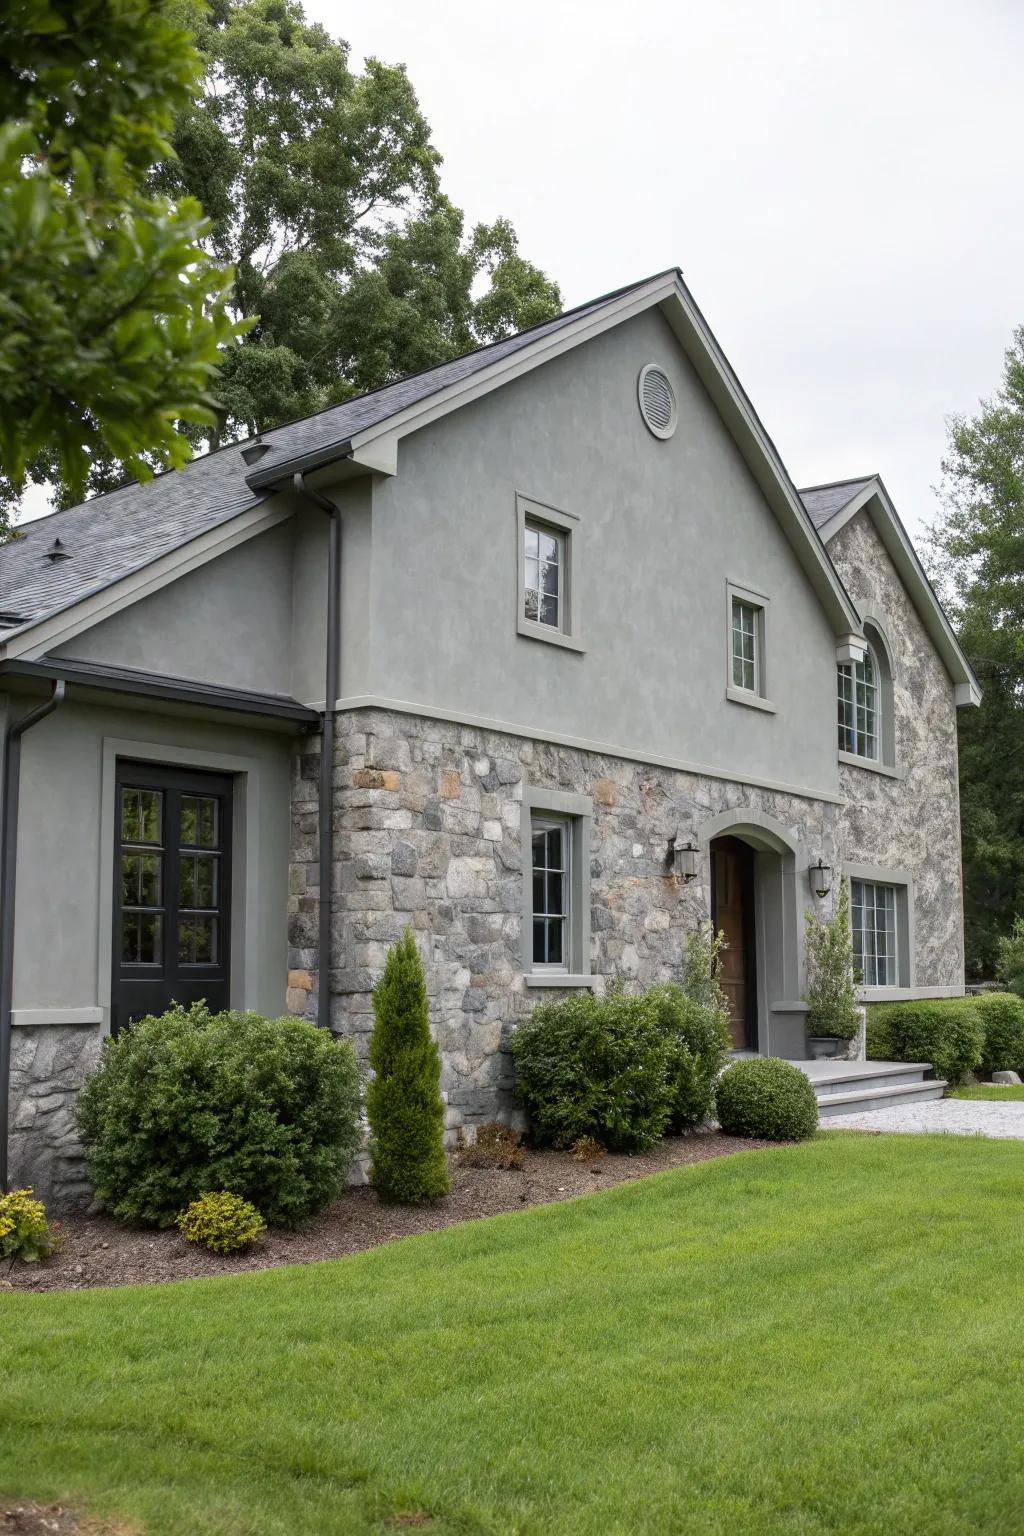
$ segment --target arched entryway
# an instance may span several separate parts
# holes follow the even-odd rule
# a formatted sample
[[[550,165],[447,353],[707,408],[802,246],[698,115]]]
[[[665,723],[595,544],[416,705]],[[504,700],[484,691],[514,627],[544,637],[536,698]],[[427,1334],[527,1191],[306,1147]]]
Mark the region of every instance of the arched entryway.
[[[808,862],[797,838],[775,819],[750,808],[738,807],[710,819],[698,831],[698,842],[704,851],[712,921],[726,936],[727,947],[722,957],[722,981],[730,1007],[734,1049],[800,1058],[806,1054],[801,986],[803,906],[800,897],[800,876],[805,876]]]

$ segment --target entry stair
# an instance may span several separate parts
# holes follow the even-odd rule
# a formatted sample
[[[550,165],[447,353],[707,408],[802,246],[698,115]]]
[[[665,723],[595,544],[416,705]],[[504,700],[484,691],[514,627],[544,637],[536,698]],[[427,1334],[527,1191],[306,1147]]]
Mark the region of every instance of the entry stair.
[[[818,1101],[819,1112],[823,1117],[865,1113],[874,1110],[942,1099],[947,1083],[935,1077],[933,1065],[926,1063],[898,1063],[879,1061],[827,1061],[802,1061],[795,1063],[810,1079]]]

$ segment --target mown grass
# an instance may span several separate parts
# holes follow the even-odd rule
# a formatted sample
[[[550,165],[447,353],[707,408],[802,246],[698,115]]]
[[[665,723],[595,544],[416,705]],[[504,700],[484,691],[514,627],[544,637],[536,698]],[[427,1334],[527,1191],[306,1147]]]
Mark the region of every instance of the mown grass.
[[[836,1134],[793,1148],[739,1155],[579,1200],[416,1237],[339,1262],[131,1290],[1,1297],[0,1490],[11,1496],[75,1499],[96,1513],[140,1520],[156,1536],[382,1533],[423,1516],[427,1532],[575,1536],[875,1533],[1019,1533],[1024,1525],[1023,1380],[1018,1295],[1024,1257],[1024,1164],[1016,1144],[954,1137],[872,1137]]]
[[[951,1092],[950,1097],[961,1099],[989,1101],[1003,1101],[1024,1100],[1024,1085],[981,1083],[957,1088]]]

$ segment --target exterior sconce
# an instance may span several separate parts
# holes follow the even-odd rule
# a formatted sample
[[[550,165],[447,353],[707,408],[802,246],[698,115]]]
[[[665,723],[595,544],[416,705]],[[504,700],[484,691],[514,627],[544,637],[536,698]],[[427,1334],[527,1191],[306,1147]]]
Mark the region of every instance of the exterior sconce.
[[[818,862],[810,867],[809,872],[812,888],[816,896],[823,898],[830,893],[832,882],[832,868],[819,857]]]
[[[690,839],[682,843],[678,833],[669,843],[669,855],[674,873],[680,876],[685,883],[696,878],[699,872],[699,850],[696,844]]]

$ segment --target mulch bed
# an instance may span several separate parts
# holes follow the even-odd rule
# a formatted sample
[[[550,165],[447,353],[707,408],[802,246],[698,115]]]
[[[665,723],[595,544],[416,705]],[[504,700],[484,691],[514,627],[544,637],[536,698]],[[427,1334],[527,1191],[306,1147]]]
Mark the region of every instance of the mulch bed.
[[[605,1156],[594,1162],[579,1162],[568,1152],[528,1152],[521,1172],[453,1166],[451,1195],[428,1207],[385,1206],[369,1187],[352,1187],[326,1209],[294,1231],[271,1230],[241,1254],[224,1257],[187,1243],[177,1230],[128,1229],[104,1215],[74,1215],[60,1223],[67,1242],[60,1253],[42,1264],[5,1266],[0,1272],[1,1289],[45,1291],[161,1282],[318,1261],[356,1253],[405,1236],[444,1228],[464,1221],[572,1198],[668,1169],[693,1164],[735,1152],[767,1147],[768,1143],[708,1132],[664,1139],[646,1154]]]

